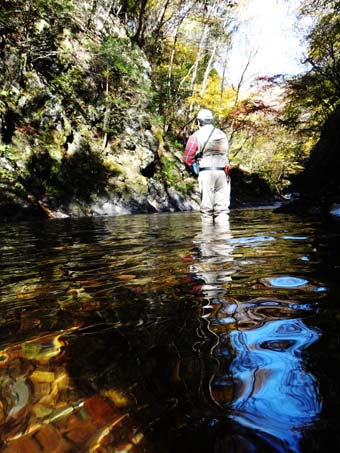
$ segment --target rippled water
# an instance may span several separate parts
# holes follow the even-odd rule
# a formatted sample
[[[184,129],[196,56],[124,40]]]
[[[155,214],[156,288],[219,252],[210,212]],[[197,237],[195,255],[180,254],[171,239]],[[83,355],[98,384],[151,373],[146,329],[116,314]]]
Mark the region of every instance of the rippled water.
[[[198,213],[186,213],[54,221],[0,225],[0,324],[1,347],[0,354],[0,437],[2,452],[108,452],[112,453],[253,452],[324,452],[330,438],[333,452],[340,448],[339,329],[340,222],[333,219],[311,220],[275,213],[270,209],[232,211],[229,225],[222,227],[202,226]]]

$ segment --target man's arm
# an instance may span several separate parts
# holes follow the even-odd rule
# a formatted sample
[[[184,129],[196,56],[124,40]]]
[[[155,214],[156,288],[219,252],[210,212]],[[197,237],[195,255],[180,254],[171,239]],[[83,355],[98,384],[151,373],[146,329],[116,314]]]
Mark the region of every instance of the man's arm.
[[[185,149],[184,154],[182,159],[185,164],[192,170],[192,166],[195,161],[195,156],[198,149],[198,141],[196,136],[195,135],[191,135],[188,140]]]

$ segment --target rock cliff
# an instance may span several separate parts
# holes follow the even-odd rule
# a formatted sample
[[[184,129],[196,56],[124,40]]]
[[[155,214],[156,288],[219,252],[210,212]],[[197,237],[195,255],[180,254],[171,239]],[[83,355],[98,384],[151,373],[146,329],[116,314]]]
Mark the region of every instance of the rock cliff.
[[[291,210],[303,213],[316,214],[327,212],[340,203],[340,180],[339,176],[340,158],[339,148],[340,140],[340,107],[338,107],[325,124],[319,140],[313,149],[304,169],[293,181],[292,189],[299,194],[299,199],[284,207],[285,210]]]
[[[194,181],[186,173],[180,160],[182,149],[164,143],[160,120],[154,112],[154,90],[151,80],[151,69],[146,57],[139,47],[128,39],[122,26],[112,18],[104,24],[99,11],[92,21],[90,29],[75,16],[60,24],[58,30],[52,21],[42,20],[32,23],[31,35],[40,46],[35,57],[34,49],[23,56],[14,28],[20,26],[15,23],[8,30],[6,44],[2,46],[2,62],[0,82],[3,87],[0,108],[0,219],[44,216],[53,217],[124,214],[129,213],[197,209]],[[50,52],[41,52],[41,42],[47,42]]]

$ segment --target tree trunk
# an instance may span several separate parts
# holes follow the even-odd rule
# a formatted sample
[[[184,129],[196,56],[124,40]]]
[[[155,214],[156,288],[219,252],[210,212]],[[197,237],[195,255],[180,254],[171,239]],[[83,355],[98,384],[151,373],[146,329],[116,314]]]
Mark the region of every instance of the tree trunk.
[[[93,16],[95,15],[97,8],[97,0],[93,0],[92,3],[90,14],[87,21],[86,28],[89,29],[90,29],[92,22]]]
[[[220,42],[220,38],[218,38],[215,42],[212,53],[211,54],[205,71],[202,84],[201,86],[200,95],[203,96],[206,90],[208,79],[209,76],[213,65],[217,49]]]
[[[109,67],[107,67],[106,77],[105,98],[105,110],[103,124],[103,139],[102,148],[104,151],[106,147],[108,142],[109,125],[110,121],[110,117],[111,109],[109,95]]]
[[[139,13],[138,24],[136,32],[134,38],[141,47],[143,47],[144,42],[144,38],[145,18],[145,14],[147,2],[149,0],[141,0],[141,4]]]

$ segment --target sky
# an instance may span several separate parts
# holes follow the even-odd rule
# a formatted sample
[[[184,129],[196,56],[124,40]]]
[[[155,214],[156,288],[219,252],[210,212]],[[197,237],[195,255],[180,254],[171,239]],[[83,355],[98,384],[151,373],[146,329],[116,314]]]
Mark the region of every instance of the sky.
[[[247,73],[248,79],[258,74],[287,74],[292,75],[303,71],[305,67],[299,62],[305,50],[300,43],[301,39],[297,32],[294,6],[299,2],[295,0],[250,0],[248,6],[240,11],[241,25],[234,38],[234,44],[230,56],[229,77],[235,85],[238,81],[250,54],[257,53],[252,59]]]

